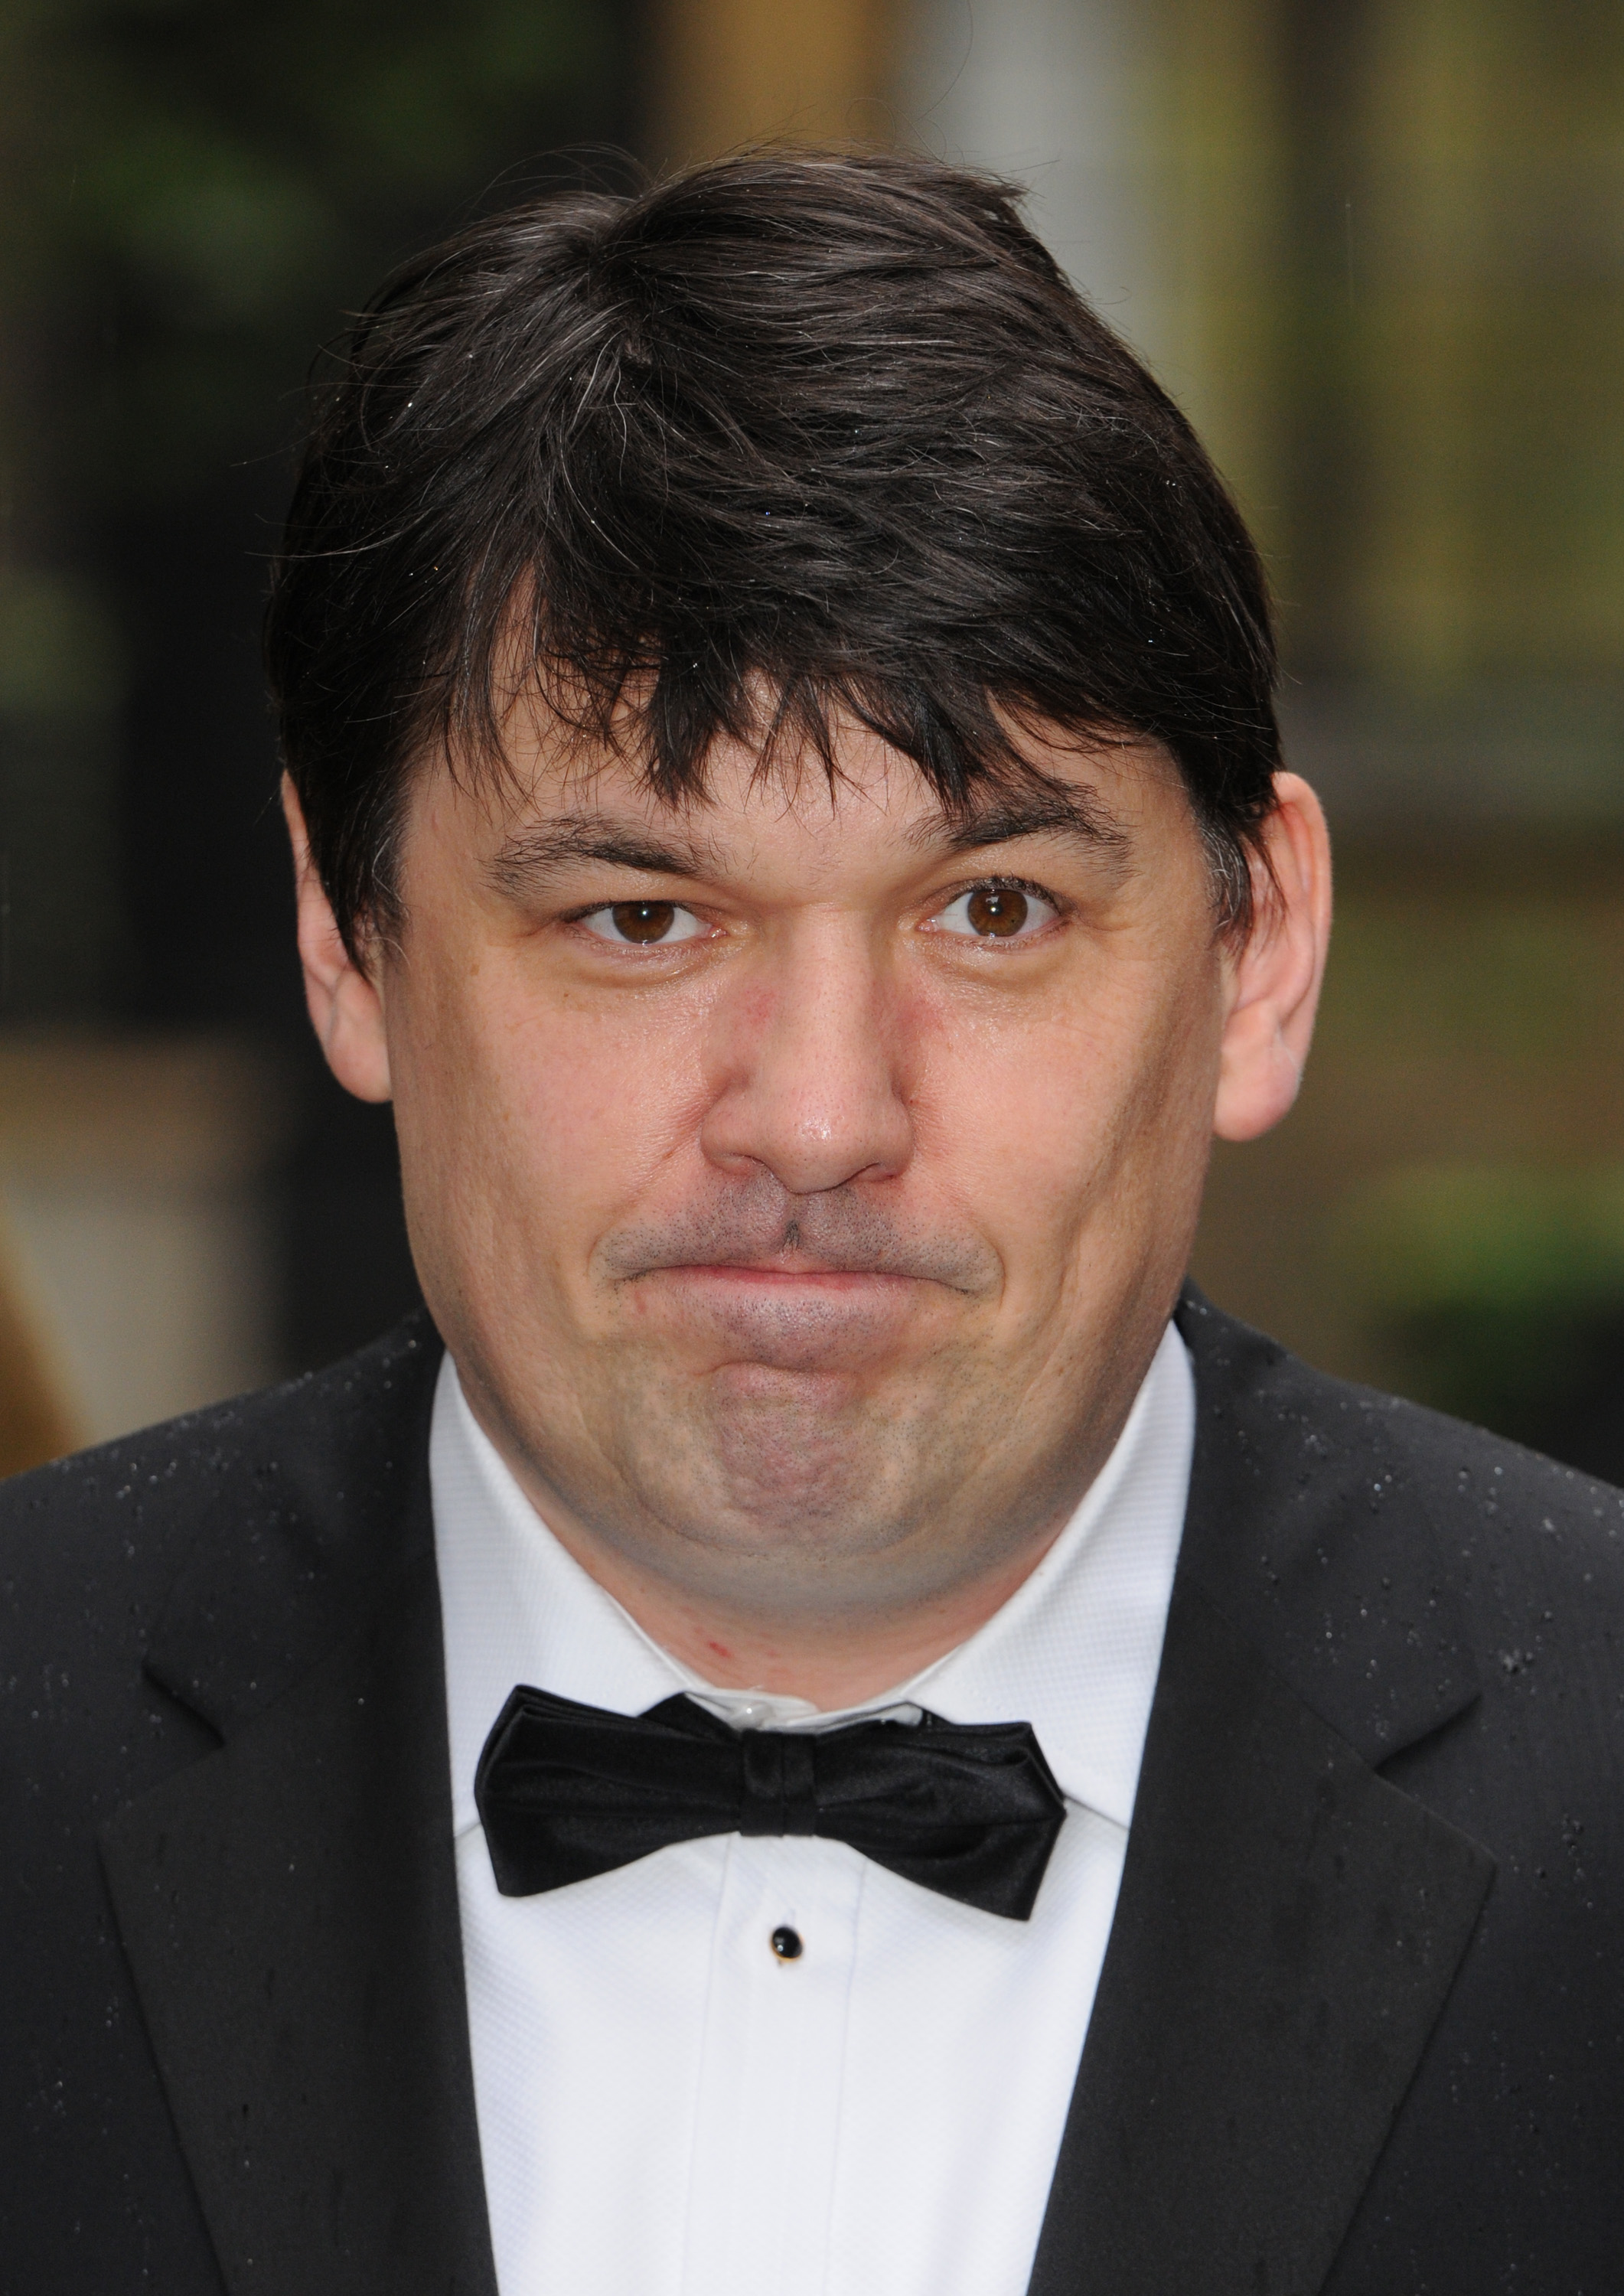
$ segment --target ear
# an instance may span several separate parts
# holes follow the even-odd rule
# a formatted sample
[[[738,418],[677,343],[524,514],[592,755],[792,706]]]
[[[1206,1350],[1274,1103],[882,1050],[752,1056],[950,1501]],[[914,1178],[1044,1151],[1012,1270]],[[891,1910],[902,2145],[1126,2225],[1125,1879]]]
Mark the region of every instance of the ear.
[[[386,1102],[392,1096],[382,996],[379,986],[357,966],[347,948],[312,857],[301,808],[290,778],[283,775],[282,801],[291,843],[296,882],[298,939],[309,1015],[330,1069],[344,1088],[366,1102]]]
[[[1331,857],[1325,816],[1316,793],[1298,775],[1287,772],[1275,776],[1275,806],[1262,828],[1275,882],[1261,870],[1255,872],[1257,899],[1253,923],[1244,945],[1230,962],[1228,1013],[1223,1035],[1213,1129],[1218,1137],[1239,1142],[1260,1136],[1283,1118],[1295,1101],[1313,1030],[1328,945],[1331,917]]]

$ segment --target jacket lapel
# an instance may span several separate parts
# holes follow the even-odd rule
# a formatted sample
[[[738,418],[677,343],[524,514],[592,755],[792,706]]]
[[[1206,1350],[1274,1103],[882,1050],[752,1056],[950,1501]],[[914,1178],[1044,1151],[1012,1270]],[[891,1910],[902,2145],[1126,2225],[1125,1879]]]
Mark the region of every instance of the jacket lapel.
[[[226,1743],[123,1811],[103,1832],[103,1860],[174,2119],[232,2296],[495,2296],[467,2034],[453,1851],[439,1611],[427,1494],[426,1406],[431,1357],[406,1427],[381,1397],[379,1408],[414,1459],[390,1519],[336,1538],[297,1518],[279,1523],[280,1547],[255,1585],[256,1620],[222,1609],[243,1559],[204,1553],[193,1584],[184,1587],[148,1669],[221,1726]],[[283,1610],[274,1649],[264,1646],[264,1619]],[[252,1636],[258,1656],[232,1647]]]
[[[1196,1364],[1199,1428],[1189,1511],[1115,1922],[1030,2284],[1030,2296],[1160,2296],[1186,2287],[1210,2296],[1310,2296],[1321,2287],[1449,1990],[1494,1874],[1490,1856],[1380,1776],[1374,1764],[1428,1735],[1473,1702],[1476,1683],[1419,1496],[1395,1469],[1391,1423],[1332,1423],[1327,1406],[1349,1398],[1191,1298],[1179,1319]]]
[[[1154,2296],[1198,2288],[1203,2296],[1309,2296],[1320,2287],[1451,1984],[1493,1873],[1487,1855],[1376,1775],[1292,1690],[1270,1676],[1251,1648],[1187,1579],[1175,1598],[1118,1912],[1030,2285],[1032,2296]]]

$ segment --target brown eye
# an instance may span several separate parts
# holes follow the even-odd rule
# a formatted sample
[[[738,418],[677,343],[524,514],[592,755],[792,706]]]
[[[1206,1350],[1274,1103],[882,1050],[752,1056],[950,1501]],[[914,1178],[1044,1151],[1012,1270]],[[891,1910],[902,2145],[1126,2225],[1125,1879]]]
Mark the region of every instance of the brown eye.
[[[1030,904],[1028,896],[1016,887],[993,884],[977,888],[967,897],[965,914],[968,923],[978,935],[1008,938],[1018,934],[1028,921]]]
[[[677,916],[676,906],[670,902],[642,901],[615,904],[609,912],[616,932],[626,940],[640,944],[654,943],[665,939],[670,931]]]
[[[667,947],[706,939],[707,928],[692,910],[680,904],[666,900],[644,899],[624,901],[605,906],[577,919],[594,938],[618,947]]]
[[[1007,881],[986,881],[958,895],[930,921],[932,931],[982,943],[1025,944],[1040,936],[1045,928],[1056,922],[1060,914],[1055,903],[1040,891]]]

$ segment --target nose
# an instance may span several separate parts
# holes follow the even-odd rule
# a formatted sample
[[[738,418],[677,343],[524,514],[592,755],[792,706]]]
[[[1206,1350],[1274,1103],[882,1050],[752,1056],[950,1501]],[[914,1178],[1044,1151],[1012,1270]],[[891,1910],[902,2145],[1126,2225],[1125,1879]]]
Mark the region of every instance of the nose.
[[[712,1092],[701,1136],[707,1159],[724,1170],[767,1169],[792,1195],[816,1194],[854,1180],[894,1177],[909,1160],[915,1138],[903,1055],[903,1029],[894,996],[860,929],[838,919],[808,929],[739,982],[714,1013]]]

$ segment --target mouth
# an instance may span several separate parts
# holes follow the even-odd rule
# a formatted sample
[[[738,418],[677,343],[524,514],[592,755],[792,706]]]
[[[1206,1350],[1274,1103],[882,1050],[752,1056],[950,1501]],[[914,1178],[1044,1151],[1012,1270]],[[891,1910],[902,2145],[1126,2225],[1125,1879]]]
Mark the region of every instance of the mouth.
[[[827,1290],[833,1295],[874,1285],[904,1288],[929,1279],[882,1268],[833,1265],[795,1256],[782,1255],[739,1261],[701,1261],[680,1263],[652,1270],[642,1280],[662,1277],[691,1282],[740,1284],[762,1288],[809,1286]]]
[[[618,1300],[623,1335],[664,1349],[691,1370],[727,1379],[767,1372],[868,1382],[963,1337],[966,1314],[976,1322],[1000,1295],[1000,1263],[988,1243],[960,1225],[907,1219],[853,1192],[802,1201],[764,1182],[746,1193],[718,1198],[684,1217],[623,1228],[605,1238],[598,1265]]]
[[[679,1262],[647,1271],[627,1286],[634,1313],[696,1342],[716,1369],[726,1365],[800,1373],[849,1373],[893,1356],[932,1294],[941,1297],[943,1287],[918,1276],[851,1266],[831,1267],[805,1253],[778,1253],[737,1260]]]

